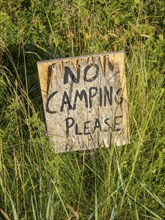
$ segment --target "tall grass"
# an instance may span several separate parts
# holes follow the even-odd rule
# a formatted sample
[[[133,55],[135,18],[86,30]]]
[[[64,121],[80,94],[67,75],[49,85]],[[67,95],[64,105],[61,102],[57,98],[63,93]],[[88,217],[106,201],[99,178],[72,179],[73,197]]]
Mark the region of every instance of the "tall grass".
[[[164,149],[165,138],[164,133],[164,86],[163,63],[163,24],[164,6],[163,1],[147,1],[133,0],[107,1],[103,0],[87,1],[81,0],[67,1],[34,1],[1,0],[1,4],[0,49],[0,107],[1,111],[0,118],[0,219],[7,220],[11,219],[18,220],[35,219],[33,220],[88,219],[102,220],[127,219],[163,219],[165,211],[164,196],[165,192],[163,175]],[[36,61],[48,59],[108,51],[121,50],[127,52],[125,61],[127,80],[127,87],[129,103],[129,117],[131,136],[131,144],[119,147],[112,146],[107,149],[98,149],[92,153],[88,152],[72,152],[60,154],[55,154],[47,138],[46,133],[39,82],[36,66]]]

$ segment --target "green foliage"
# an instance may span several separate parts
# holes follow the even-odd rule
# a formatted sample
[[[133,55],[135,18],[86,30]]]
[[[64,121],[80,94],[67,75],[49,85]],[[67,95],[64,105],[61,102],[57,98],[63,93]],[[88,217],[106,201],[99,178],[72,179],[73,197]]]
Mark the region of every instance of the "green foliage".
[[[111,219],[147,219],[163,219],[165,206],[163,202],[165,191],[164,185],[163,170],[164,145],[165,141],[164,132],[164,108],[164,55],[163,51],[164,43],[163,34],[164,2],[152,0],[148,1],[138,0],[87,0],[58,0],[27,0],[0,0],[1,5],[0,28],[0,152],[0,219],[12,219],[16,220],[37,219],[47,220],[66,219]],[[131,141],[129,145],[117,148],[113,146],[108,149],[98,149],[93,154],[89,152],[73,152],[55,155],[50,143],[46,136],[42,106],[42,102],[36,65],[36,61],[62,57],[112,51],[125,50],[126,60],[127,89],[129,98],[129,116],[131,136]]]

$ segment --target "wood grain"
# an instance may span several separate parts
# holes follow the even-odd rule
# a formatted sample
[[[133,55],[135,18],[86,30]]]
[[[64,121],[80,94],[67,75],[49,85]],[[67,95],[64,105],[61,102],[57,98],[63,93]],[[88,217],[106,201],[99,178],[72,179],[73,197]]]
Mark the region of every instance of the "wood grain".
[[[41,91],[48,134],[53,145],[55,152],[65,152],[70,151],[92,149],[100,147],[110,147],[113,143],[117,146],[129,144],[128,108],[126,86],[126,80],[124,66],[124,52],[119,52],[115,53],[108,53],[60,59],[38,62],[37,64],[40,82]]]

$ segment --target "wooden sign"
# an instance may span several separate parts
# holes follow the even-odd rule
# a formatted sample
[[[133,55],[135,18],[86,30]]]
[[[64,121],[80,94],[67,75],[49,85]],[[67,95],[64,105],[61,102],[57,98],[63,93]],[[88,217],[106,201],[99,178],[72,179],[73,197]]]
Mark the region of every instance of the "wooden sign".
[[[45,115],[48,134],[56,152],[63,152],[90,149],[101,147],[109,147],[113,144],[117,145],[117,146],[129,143],[128,112],[126,86],[126,80],[124,70],[124,52],[118,52],[114,53],[105,53],[101,54],[52,60],[39,62],[37,63],[39,75]]]

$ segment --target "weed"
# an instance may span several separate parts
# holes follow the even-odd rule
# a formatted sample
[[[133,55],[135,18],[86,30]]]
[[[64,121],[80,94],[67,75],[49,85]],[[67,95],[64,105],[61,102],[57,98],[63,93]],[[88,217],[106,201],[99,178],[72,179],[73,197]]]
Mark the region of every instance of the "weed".
[[[118,1],[96,0],[73,0],[48,1],[33,0],[29,1],[1,0],[0,33],[0,107],[1,111],[0,116],[0,219],[24,220],[29,219],[53,220],[60,219],[122,219],[163,219],[165,205],[163,201],[165,192],[163,170],[164,145],[165,141],[164,134],[164,68],[163,64],[164,52],[163,27],[164,5],[163,1],[123,0]],[[36,66],[36,61],[64,57],[108,51],[125,50],[126,56],[125,62],[126,66],[127,86],[129,105],[129,116],[131,136],[131,144],[120,147],[111,146],[107,149],[97,149],[92,156],[87,152],[72,152],[61,154],[54,154],[51,145],[47,139],[38,76]]]

